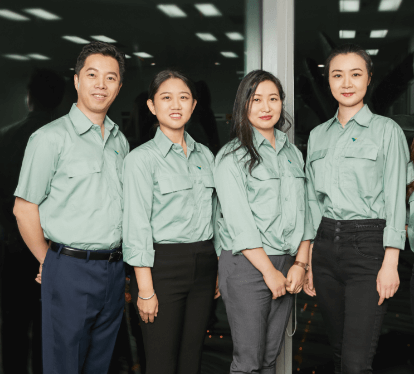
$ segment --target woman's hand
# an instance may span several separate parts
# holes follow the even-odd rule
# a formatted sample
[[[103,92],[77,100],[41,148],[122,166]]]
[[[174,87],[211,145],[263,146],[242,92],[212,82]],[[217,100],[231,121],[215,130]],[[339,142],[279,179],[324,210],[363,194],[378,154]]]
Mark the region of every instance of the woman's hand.
[[[282,273],[272,266],[269,270],[264,273],[263,274],[263,278],[266,284],[272,293],[273,294],[272,299],[276,299],[286,294],[286,279]]]
[[[151,299],[145,300],[138,298],[137,304],[140,317],[146,323],[150,322],[153,323],[155,318],[156,316],[157,318],[158,308],[158,300],[156,295],[154,295]],[[149,294],[144,293],[140,294],[141,297],[150,297],[152,293],[147,293]]]
[[[35,280],[37,283],[41,284],[41,280],[42,272],[43,263],[41,263],[39,267],[39,272],[36,277]]]
[[[217,276],[216,281],[216,285],[214,299],[216,299],[220,297],[221,295],[219,290],[218,275]]]
[[[377,290],[379,294],[379,300],[378,305],[381,305],[384,301],[384,300],[394,296],[397,291],[399,287],[400,281],[398,273],[398,261],[400,250],[395,248],[387,247],[385,251],[385,254],[381,269],[380,270],[377,277]]]
[[[305,269],[299,266],[295,265],[293,265],[289,270],[286,280],[286,291],[287,291],[292,294],[296,294],[300,292],[302,289],[304,284],[306,272]]]
[[[309,268],[305,276],[305,283],[303,289],[306,294],[312,297],[316,296],[316,292],[314,288],[313,279],[312,260],[313,244],[310,245],[309,254],[309,260],[308,265],[309,263]]]

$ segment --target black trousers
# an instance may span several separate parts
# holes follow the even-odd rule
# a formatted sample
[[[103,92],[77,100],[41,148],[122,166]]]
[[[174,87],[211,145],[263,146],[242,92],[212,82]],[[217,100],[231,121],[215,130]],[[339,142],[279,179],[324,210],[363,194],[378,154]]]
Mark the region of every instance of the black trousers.
[[[384,220],[377,219],[369,220],[337,221],[323,217],[315,239],[312,262],[314,281],[318,302],[334,354],[335,374],[359,374],[372,373],[372,363],[376,349],[381,327],[387,306],[387,301],[378,307],[379,295],[376,288],[376,280],[384,257],[383,240]]]
[[[146,358],[146,374],[196,374],[200,372],[202,348],[213,303],[218,265],[217,256],[211,241],[204,241],[195,243],[171,244],[154,244],[155,254],[154,265],[151,272],[155,291],[159,302],[159,311],[154,323],[140,323],[142,328]],[[138,288],[134,272],[132,272],[130,289],[133,302],[137,311]]]
[[[411,281],[410,283],[411,299],[411,304],[413,320],[414,318],[414,267],[413,265]]]

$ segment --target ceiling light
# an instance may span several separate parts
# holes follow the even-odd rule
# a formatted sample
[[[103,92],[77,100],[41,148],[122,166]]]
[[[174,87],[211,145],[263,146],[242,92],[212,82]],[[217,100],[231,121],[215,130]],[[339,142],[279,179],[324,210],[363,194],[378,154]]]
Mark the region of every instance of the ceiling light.
[[[126,54],[125,53],[125,58],[129,59],[130,57],[131,59],[131,56]]]
[[[370,38],[383,38],[387,35],[388,31],[389,30],[372,30],[370,34]]]
[[[181,10],[178,6],[174,5],[172,5],[160,4],[156,7],[168,16],[172,18],[178,18],[187,17],[187,14]]]
[[[219,62],[215,62],[215,65],[220,65],[220,63]]]
[[[231,40],[244,40],[244,36],[241,33],[237,32],[229,32],[225,33],[227,37]]]
[[[204,16],[209,17],[222,16],[222,14],[215,6],[215,5],[208,3],[209,4],[205,3],[206,4],[195,4],[195,6],[199,12],[201,12]]]
[[[80,44],[88,44],[89,42],[89,41],[79,37],[75,36],[70,36],[64,35],[66,36],[62,36],[62,38],[75,43]]]
[[[339,3],[340,12],[358,12],[360,9],[360,0],[340,0]]]
[[[27,56],[33,59],[42,60],[49,60],[50,58],[46,56],[39,54],[34,53],[32,54],[27,54]]]
[[[196,33],[196,36],[200,38],[201,40],[206,41],[217,41],[217,39],[213,34],[207,33]]]
[[[29,9],[24,9],[25,12],[35,16],[42,19],[49,20],[59,20],[62,18],[58,16],[43,9],[37,8],[27,8]]]
[[[355,30],[340,30],[339,33],[339,37],[342,39],[346,39],[355,38],[356,32]]]
[[[323,68],[326,66],[323,64],[319,64],[318,67]]]
[[[15,54],[4,54],[3,56],[10,59],[23,61],[26,60],[30,60],[30,58],[26,56]]]
[[[236,53],[232,52],[221,52],[222,55],[227,58],[236,58],[239,56]]]
[[[27,21],[31,19],[27,17],[14,12],[7,9],[0,9],[0,17],[15,21]]]
[[[383,12],[392,11],[397,11],[399,8],[402,2],[402,0],[381,0],[379,6],[378,11],[385,11]]]
[[[153,58],[153,56],[145,52],[134,52],[136,53],[132,53],[135,55],[142,58]]]
[[[113,39],[105,36],[103,35],[95,35],[90,37],[92,38],[99,41],[109,43],[116,43],[116,40]]]
[[[73,68],[69,68],[69,70],[76,70]]]
[[[379,50],[380,49],[367,49],[366,51],[369,55],[374,56],[378,54]]]
[[[152,65],[156,65],[156,63],[154,62],[152,63],[150,64]]]

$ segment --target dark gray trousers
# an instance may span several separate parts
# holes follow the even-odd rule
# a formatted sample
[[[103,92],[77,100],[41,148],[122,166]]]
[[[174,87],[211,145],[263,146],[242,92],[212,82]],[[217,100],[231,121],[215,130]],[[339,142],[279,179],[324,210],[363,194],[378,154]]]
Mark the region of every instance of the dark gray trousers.
[[[230,369],[230,374],[275,374],[276,359],[280,352],[290,314],[292,308],[293,296],[289,293],[275,300],[272,299],[272,294],[265,283],[262,274],[242,255],[232,255],[231,251],[222,251],[219,262],[219,288],[225,304],[233,341],[233,359]],[[288,255],[270,256],[269,257],[275,268],[280,271],[286,276],[289,269],[294,262],[294,258]]]

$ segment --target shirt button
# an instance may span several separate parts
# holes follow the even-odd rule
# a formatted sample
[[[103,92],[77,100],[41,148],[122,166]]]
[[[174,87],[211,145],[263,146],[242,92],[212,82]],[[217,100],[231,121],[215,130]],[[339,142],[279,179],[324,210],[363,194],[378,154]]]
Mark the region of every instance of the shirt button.
[[[335,229],[335,232],[340,232],[340,228],[339,227]]]
[[[337,224],[336,222],[337,226],[341,226],[341,222],[337,222]]]

